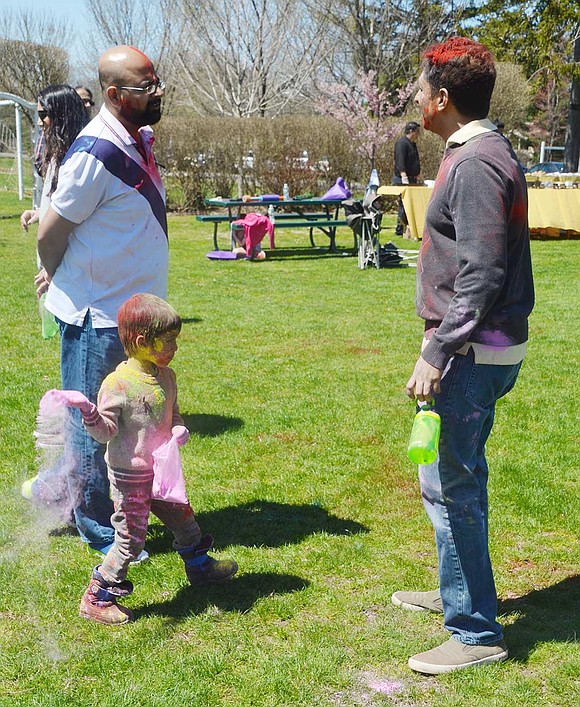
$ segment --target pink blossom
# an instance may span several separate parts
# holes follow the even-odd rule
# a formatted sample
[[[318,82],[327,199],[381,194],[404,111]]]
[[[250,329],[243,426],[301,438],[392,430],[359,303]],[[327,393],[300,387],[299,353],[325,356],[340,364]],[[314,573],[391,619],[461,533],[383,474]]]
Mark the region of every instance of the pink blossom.
[[[352,85],[337,83],[325,84],[322,88],[323,94],[315,104],[316,111],[332,117],[343,125],[357,152],[368,159],[373,169],[378,148],[392,140],[401,130],[402,124],[387,124],[386,119],[401,111],[411,94],[411,85],[398,89],[396,102],[392,104],[390,93],[386,88],[380,89],[376,83],[377,73],[372,71],[358,73],[356,82]]]

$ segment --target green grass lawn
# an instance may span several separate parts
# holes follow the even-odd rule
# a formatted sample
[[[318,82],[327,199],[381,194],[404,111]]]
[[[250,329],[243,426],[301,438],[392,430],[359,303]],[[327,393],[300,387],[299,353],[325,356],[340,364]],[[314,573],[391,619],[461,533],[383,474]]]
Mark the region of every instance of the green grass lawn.
[[[390,594],[400,588],[432,589],[438,581],[432,531],[421,506],[416,470],[404,453],[415,410],[403,392],[419,349],[422,326],[414,311],[415,269],[359,270],[348,250],[353,240],[348,229],[341,230],[337,256],[308,248],[305,230],[280,232],[278,249],[261,263],[208,261],[211,228],[190,217],[170,217],[170,298],[185,322],[174,364],[180,386],[180,404],[193,438],[182,451],[188,491],[203,530],[216,537],[216,556],[236,558],[241,571],[227,586],[191,590],[164,529],[152,518],[147,546],[152,561],[129,572],[136,591],[125,603],[135,611],[135,623],[112,629],[79,619],[78,604],[96,559],[73,533],[48,527],[19,495],[20,482],[36,472],[32,433],[38,401],[46,390],[59,385],[58,340],[42,341],[32,282],[35,269],[34,229],[23,237],[17,216],[24,207],[10,194],[1,194],[0,242],[3,272],[0,282],[0,324],[3,337],[0,398],[0,706],[231,707],[479,706],[516,707],[577,704],[580,698],[579,603],[579,423],[577,385],[580,290],[580,241],[533,242],[537,303],[532,319],[529,353],[516,389],[498,405],[496,426],[487,448],[490,464],[490,540],[510,660],[503,664],[430,679],[408,671],[407,657],[446,640],[439,617],[405,612],[391,605]]]

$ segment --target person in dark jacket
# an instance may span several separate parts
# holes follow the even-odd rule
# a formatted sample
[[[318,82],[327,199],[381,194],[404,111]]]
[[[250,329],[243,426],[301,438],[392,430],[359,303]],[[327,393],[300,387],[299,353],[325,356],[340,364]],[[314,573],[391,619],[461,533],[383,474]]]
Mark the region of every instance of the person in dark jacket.
[[[418,177],[420,173],[420,162],[418,150],[416,143],[419,135],[420,127],[418,123],[411,121],[406,124],[404,130],[404,134],[400,139],[396,141],[394,149],[394,175],[392,181],[392,185],[416,185],[418,182]],[[395,233],[400,236],[404,235],[408,223],[401,199],[399,205],[397,224]]]
[[[422,112],[424,127],[445,140],[445,150],[428,207],[417,271],[417,314],[426,321],[422,349],[407,386],[407,395],[420,402],[430,401],[441,418],[441,434],[438,455],[434,463],[419,467],[421,497],[434,529],[439,562],[439,588],[426,592],[395,591],[391,601],[402,608],[440,612],[451,638],[440,646],[409,658],[409,667],[421,673],[436,674],[506,660],[508,653],[501,625],[497,621],[497,598],[488,546],[488,467],[484,449],[493,425],[496,402],[514,387],[524,357],[528,335],[528,318],[534,304],[525,176],[511,147],[487,117],[496,74],[493,58],[487,47],[467,38],[453,37],[425,52],[416,100]]]

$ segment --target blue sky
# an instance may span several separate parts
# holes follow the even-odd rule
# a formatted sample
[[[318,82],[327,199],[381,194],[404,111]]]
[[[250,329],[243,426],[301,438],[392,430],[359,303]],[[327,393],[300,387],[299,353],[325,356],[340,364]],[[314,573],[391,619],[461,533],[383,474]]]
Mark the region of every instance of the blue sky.
[[[75,32],[75,36],[81,38],[89,31],[88,14],[83,0],[49,0],[45,3],[41,3],[36,0],[0,0],[3,11],[8,10],[14,11],[21,10],[29,11],[35,15],[48,14],[52,17],[67,20],[70,26]],[[75,41],[73,46],[67,47],[73,64],[81,57],[82,41]]]
[[[48,0],[47,4],[38,2],[38,0],[2,0],[2,8],[8,10],[15,10],[17,9],[30,10],[40,14],[46,12],[59,17],[65,17],[71,20],[76,16],[78,21],[85,12],[85,6],[83,0]]]

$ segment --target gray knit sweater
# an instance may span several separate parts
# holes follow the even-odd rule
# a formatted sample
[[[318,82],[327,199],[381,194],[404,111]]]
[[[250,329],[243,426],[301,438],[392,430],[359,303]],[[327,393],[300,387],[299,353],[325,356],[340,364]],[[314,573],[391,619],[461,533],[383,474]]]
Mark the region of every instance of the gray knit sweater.
[[[424,234],[418,263],[416,304],[418,315],[425,320],[425,337],[429,340],[422,352],[422,358],[442,370],[449,359],[468,341],[501,348],[522,344],[528,340],[528,316],[533,308],[534,296],[527,215],[527,192],[524,174],[508,142],[496,132],[484,132],[459,145],[448,146],[441,163],[427,210]]]
[[[175,374],[171,368],[160,368],[155,376],[133,369],[124,360],[103,382],[99,391],[97,410],[83,416],[84,424],[91,437],[102,443],[107,443],[106,460],[108,465],[116,469],[131,470],[137,472],[153,470],[153,451],[170,439],[173,426],[184,424],[177,404],[177,388]]]

